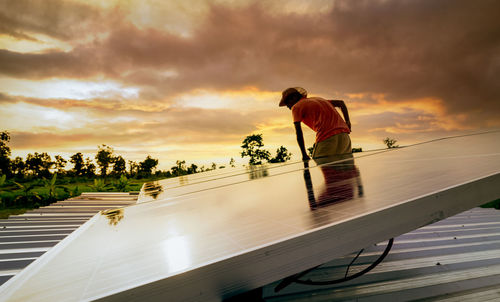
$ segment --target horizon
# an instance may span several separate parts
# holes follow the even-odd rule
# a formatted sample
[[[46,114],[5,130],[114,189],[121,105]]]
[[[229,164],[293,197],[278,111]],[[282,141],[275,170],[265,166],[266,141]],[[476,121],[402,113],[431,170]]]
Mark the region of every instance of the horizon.
[[[500,5],[498,1],[396,1],[276,1],[265,3],[254,1],[204,0],[157,3],[153,1],[71,1],[53,0],[35,3],[24,1],[2,1],[0,28],[0,129],[11,134],[11,158],[36,152],[62,156],[67,159],[78,151],[93,159],[99,145],[105,144],[127,160],[142,161],[149,155],[159,160],[158,170],[167,170],[179,160],[202,165],[226,165],[232,157],[238,163],[246,162],[240,157],[242,139],[251,134],[263,133],[264,147],[273,154],[281,144],[293,154],[292,161],[300,158],[290,111],[277,106],[282,92],[287,87],[302,86],[313,96],[345,100],[352,123],[352,146],[366,150],[384,148],[383,138],[396,138],[401,146],[452,135],[500,128],[500,91],[498,87],[500,38],[497,33],[500,23],[496,15]],[[314,132],[303,126],[307,148],[314,144]]]

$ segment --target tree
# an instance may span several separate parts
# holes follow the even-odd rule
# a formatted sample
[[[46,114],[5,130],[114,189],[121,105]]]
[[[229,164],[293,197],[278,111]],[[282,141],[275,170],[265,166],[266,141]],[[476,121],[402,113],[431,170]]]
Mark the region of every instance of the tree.
[[[48,180],[44,179],[45,186],[48,190],[48,195],[49,201],[55,201],[57,198],[57,188],[61,188],[67,193],[69,193],[69,189],[65,187],[60,185],[56,185],[57,175],[57,173],[56,172],[50,180]]]
[[[26,165],[27,169],[35,176],[49,177],[51,175],[50,170],[54,163],[51,159],[50,155],[45,152],[40,154],[36,152],[33,154],[27,154]]]
[[[74,164],[73,171],[75,175],[75,176],[79,176],[83,174],[84,165],[83,154],[79,152],[70,157],[70,162]]]
[[[95,176],[96,166],[92,161],[92,159],[88,157],[87,157],[84,164],[82,171],[85,176],[89,177],[93,177]]]
[[[396,139],[390,138],[388,137],[383,140],[384,144],[386,144],[387,148],[398,148],[399,146],[400,145],[395,145],[397,141]]]
[[[62,174],[65,172],[64,169],[64,168],[66,165],[67,161],[62,157],[58,155],[56,155],[55,158],[55,168],[57,169],[57,173]]]
[[[110,184],[106,184],[104,179],[99,179],[95,178],[94,181],[93,185],[90,185],[90,186],[94,191],[98,192],[102,192],[107,191],[107,190],[110,186]]]
[[[16,157],[11,163],[11,168],[12,172],[14,175],[19,177],[24,176],[24,175],[26,171],[26,165],[22,158],[20,157]]]
[[[148,155],[146,159],[142,162],[139,163],[139,168],[141,173],[143,173],[150,176],[153,170],[158,164],[158,159],[154,159],[150,156]]]
[[[290,160],[292,154],[289,152],[288,151],[286,147],[282,146],[280,146],[276,151],[276,156],[273,158],[269,160],[269,162],[274,163],[286,162],[286,161]]]
[[[10,136],[8,132],[6,131],[2,131],[4,132],[0,132],[0,174],[10,175],[11,174],[10,167],[10,158],[11,152],[10,147],[7,146],[7,144],[10,140]]]
[[[173,176],[178,176],[185,175],[187,174],[187,170],[185,164],[186,163],[185,160],[177,160],[176,162],[176,166],[171,167],[171,172]]]
[[[113,184],[116,189],[120,192],[126,192],[128,189],[129,184],[130,186],[130,182],[126,176],[122,174],[119,179],[115,182]]]
[[[115,175],[121,175],[126,172],[126,163],[123,157],[119,155],[120,156],[116,156],[113,160],[113,164],[114,162],[112,173]]]
[[[255,165],[262,164],[262,160],[269,160],[271,156],[270,152],[266,150],[260,148],[264,146],[263,141],[262,134],[253,134],[246,137],[243,141],[241,147],[244,150],[240,153],[242,158],[246,156],[250,157],[249,162],[250,165]]]
[[[191,174],[198,173],[197,168],[198,170],[198,166],[195,164],[191,164],[187,169],[187,174]]]
[[[35,183],[25,184],[25,185],[15,182],[14,182],[21,191],[22,193],[19,195],[14,199],[14,203],[16,203],[23,202],[25,206],[38,201],[42,199],[38,194],[38,193],[31,191],[39,184]]]
[[[137,174],[139,169],[139,167],[138,163],[130,160],[128,161],[129,167],[129,176],[132,177],[132,176]]]
[[[108,146],[103,144],[104,145],[98,146],[98,151],[95,157],[95,158],[100,169],[100,172],[101,176],[105,177],[107,175],[107,171],[109,166],[113,161],[114,157],[113,154],[113,150],[112,148]]]
[[[215,170],[217,168],[217,164],[214,162],[212,162],[211,166],[211,170]]]

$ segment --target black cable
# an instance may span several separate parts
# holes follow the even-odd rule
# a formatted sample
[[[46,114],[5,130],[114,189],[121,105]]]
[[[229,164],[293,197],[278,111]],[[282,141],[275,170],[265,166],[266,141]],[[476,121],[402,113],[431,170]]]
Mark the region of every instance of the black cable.
[[[370,271],[374,268],[381,262],[382,262],[389,252],[392,247],[395,238],[391,238],[389,241],[387,246],[382,255],[374,262],[369,266],[363,270],[357,273],[347,277],[347,273],[349,268],[352,264],[359,256],[363,250],[360,251],[353,261],[352,260],[347,269],[346,275],[344,278],[332,280],[324,281],[314,281],[309,279],[307,280],[300,280],[299,278],[317,267],[310,269],[303,272],[284,279],[275,289],[275,292],[278,292],[292,283],[296,283],[308,285],[331,285],[340,283],[348,281],[354,279],[363,275]]]
[[[361,249],[358,253],[350,263],[347,268],[346,271],[344,278],[347,278],[348,273],[351,266],[356,260],[364,250],[365,249]]]

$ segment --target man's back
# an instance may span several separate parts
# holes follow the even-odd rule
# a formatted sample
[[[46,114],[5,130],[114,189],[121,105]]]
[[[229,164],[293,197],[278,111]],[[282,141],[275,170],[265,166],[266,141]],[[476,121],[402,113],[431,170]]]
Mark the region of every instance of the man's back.
[[[334,135],[341,133],[350,133],[349,128],[338,112],[329,101],[319,97],[312,97],[308,98],[303,98],[292,107],[292,113],[294,122],[302,122],[316,132],[316,143],[320,142]]]

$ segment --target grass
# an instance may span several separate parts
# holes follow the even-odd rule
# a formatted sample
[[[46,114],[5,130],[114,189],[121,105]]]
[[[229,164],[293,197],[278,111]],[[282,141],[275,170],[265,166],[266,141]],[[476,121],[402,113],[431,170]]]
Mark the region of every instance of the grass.
[[[10,216],[8,215],[18,215],[23,214],[27,211],[32,209],[26,208],[9,208],[7,209],[0,209],[0,219],[6,219]]]
[[[11,181],[7,184],[6,184],[0,188],[0,219],[5,219],[9,217],[9,215],[19,215],[39,206],[38,202],[24,203],[26,204],[16,203],[12,202],[16,197],[23,194],[23,191]],[[56,192],[57,200],[63,200],[69,198],[73,195],[77,196],[84,192],[96,192],[95,188],[91,187],[94,185],[94,179],[76,179],[68,177],[62,177],[57,179],[57,185]],[[49,194],[49,190],[40,180],[36,179],[31,181],[21,182],[25,186],[34,185],[36,186],[30,191],[46,198]],[[140,191],[143,183],[157,179],[155,178],[143,178],[141,179],[129,179],[129,183],[127,187],[127,192],[136,191]],[[113,186],[110,186],[104,191],[109,192],[119,192]],[[106,183],[112,184],[118,180],[113,179],[106,179]],[[67,192],[61,187],[64,187],[69,191]]]

